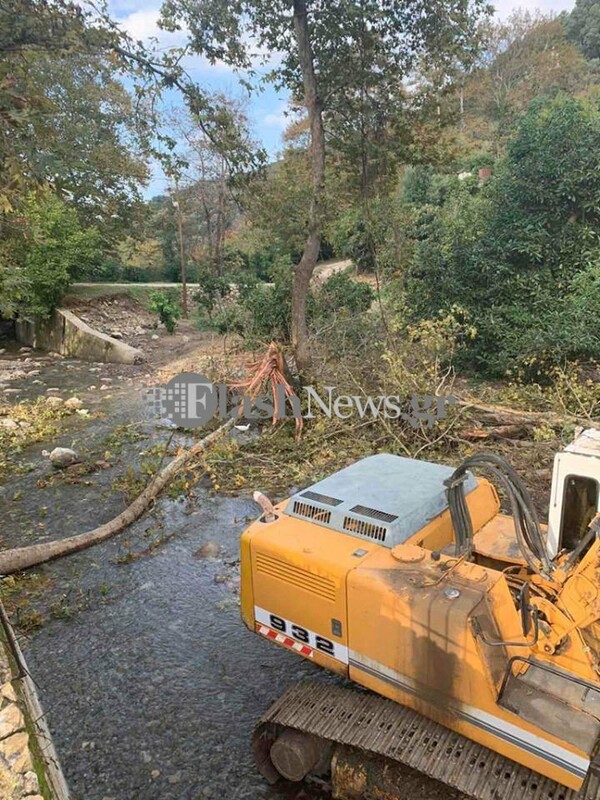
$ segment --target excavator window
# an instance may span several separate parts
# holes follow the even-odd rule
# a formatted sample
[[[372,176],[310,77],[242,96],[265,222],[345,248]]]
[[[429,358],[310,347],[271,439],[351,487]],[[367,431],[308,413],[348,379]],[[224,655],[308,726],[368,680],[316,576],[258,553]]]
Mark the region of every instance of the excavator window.
[[[575,549],[587,531],[590,523],[597,512],[599,491],[598,482],[592,478],[573,475],[566,477],[561,526],[561,548],[571,551]]]

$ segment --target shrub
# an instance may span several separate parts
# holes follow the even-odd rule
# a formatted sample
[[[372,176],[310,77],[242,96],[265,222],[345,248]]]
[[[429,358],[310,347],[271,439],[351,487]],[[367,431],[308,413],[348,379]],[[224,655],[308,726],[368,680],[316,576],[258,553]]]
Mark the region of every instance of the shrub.
[[[229,277],[219,275],[207,269],[199,270],[198,277],[199,286],[192,296],[193,301],[196,302],[200,310],[206,312],[210,318],[217,305],[226,297],[231,293],[231,283]]]
[[[272,284],[258,284],[246,287],[246,291],[241,294],[240,303],[246,314],[246,318],[249,325],[246,336],[263,340],[274,339],[285,342],[289,341],[291,337],[291,316],[292,300],[293,266],[290,257],[281,257],[276,262],[272,272]]]
[[[153,292],[150,298],[150,309],[154,312],[158,314],[160,321],[169,333],[174,333],[176,326],[176,321],[181,317],[181,312],[179,307],[173,297],[163,292]]]
[[[338,272],[333,274],[323,283],[317,296],[315,311],[319,316],[328,316],[344,308],[355,314],[361,314],[368,311],[375,296],[370,284],[355,281],[345,272]]]

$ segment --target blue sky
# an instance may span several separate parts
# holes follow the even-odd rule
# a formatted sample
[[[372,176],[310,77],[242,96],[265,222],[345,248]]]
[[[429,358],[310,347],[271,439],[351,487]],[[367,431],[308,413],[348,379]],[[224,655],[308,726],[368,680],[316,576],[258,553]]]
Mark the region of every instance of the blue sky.
[[[187,70],[198,84],[210,90],[219,90],[240,98],[247,98],[247,111],[253,135],[273,157],[280,148],[282,134],[288,122],[285,115],[287,96],[283,93],[279,93],[270,85],[265,90],[250,97],[240,87],[233,71],[223,64],[212,65],[198,56],[190,58],[186,65]],[[155,36],[161,48],[182,44],[186,35],[169,33],[160,30],[157,25],[161,0],[109,0],[109,9],[113,18],[136,39],[146,41]],[[510,0],[497,0],[493,3],[499,17],[504,18],[518,8],[555,13],[573,8],[574,0],[521,0],[517,2]],[[150,197],[164,192],[168,185],[159,168],[155,168],[151,183],[144,192],[145,196]]]

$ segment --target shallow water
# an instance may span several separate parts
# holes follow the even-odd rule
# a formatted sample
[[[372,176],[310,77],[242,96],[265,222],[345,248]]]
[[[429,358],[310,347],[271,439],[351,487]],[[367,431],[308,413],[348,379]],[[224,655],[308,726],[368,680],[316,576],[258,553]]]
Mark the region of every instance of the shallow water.
[[[113,563],[120,544],[112,542],[77,557],[78,584],[90,597],[106,591],[105,599],[68,620],[53,620],[31,638],[25,653],[38,686],[75,800],[202,798],[206,797],[249,798],[310,797],[303,788],[289,793],[268,789],[253,766],[248,746],[252,727],[263,710],[291,683],[319,672],[310,664],[267,643],[247,631],[240,622],[236,586],[240,518],[255,510],[247,500],[200,497],[201,510],[182,521],[177,508],[168,530],[178,532],[159,552],[126,565]],[[206,541],[216,542],[222,547],[218,558],[199,559],[193,554]],[[74,565],[64,562],[48,567],[64,588]]]
[[[74,800],[197,800],[222,796],[229,800],[317,798],[317,789],[285,786],[269,788],[254,768],[249,746],[252,727],[268,705],[296,680],[321,674],[315,667],[248,632],[239,619],[239,534],[258,510],[249,497],[219,497],[201,485],[185,500],[161,499],[152,512],[112,540],[87,551],[41,567],[36,574],[47,582],[30,603],[46,620],[42,627],[21,637],[28,664],[37,686]],[[126,505],[112,484],[116,477],[140,463],[140,453],[169,436],[145,417],[143,392],[120,387],[97,405],[104,416],[90,420],[72,419],[56,441],[36,444],[21,456],[31,471],[0,486],[0,528],[3,546],[17,546],[78,533],[109,520]],[[90,365],[48,362],[39,379],[43,383],[14,382],[28,398],[43,394],[47,385],[61,386],[63,397],[76,393],[91,407],[96,394],[89,392],[90,376],[99,383]],[[111,447],[110,468],[72,479],[54,473],[40,450],[60,444],[75,447],[88,461],[103,457],[105,449]],[[107,438],[116,424],[135,423],[136,437],[117,446]],[[197,551],[208,542],[219,545],[218,557],[201,558]]]

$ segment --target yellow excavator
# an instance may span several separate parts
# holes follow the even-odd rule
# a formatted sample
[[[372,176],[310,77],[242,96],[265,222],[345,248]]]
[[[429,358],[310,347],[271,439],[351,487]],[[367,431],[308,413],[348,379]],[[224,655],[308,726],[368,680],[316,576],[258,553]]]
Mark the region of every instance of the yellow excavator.
[[[481,800],[568,800],[600,797],[600,431],[586,430],[555,457],[548,522],[542,525],[523,481],[504,459],[486,452],[468,457],[458,469],[382,453],[359,461],[274,506],[261,494],[262,515],[241,535],[242,619],[251,631],[347,680],[331,677],[295,684],[264,713],[253,734],[253,756],[266,781],[313,781],[326,785],[336,798],[399,799],[407,765]],[[511,514],[501,513],[501,499]]]

